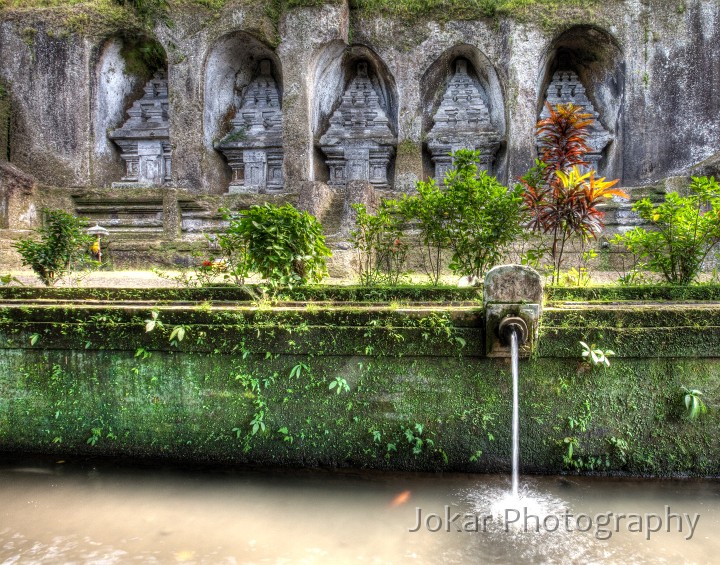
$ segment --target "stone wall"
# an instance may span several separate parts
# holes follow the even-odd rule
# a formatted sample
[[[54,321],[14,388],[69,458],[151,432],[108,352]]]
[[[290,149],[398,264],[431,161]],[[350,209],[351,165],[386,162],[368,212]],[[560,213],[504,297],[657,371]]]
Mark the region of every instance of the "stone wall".
[[[286,11],[272,22],[259,2],[229,2],[218,12],[174,5],[169,23],[158,23],[153,30],[135,28],[68,33],[44,11],[3,12],[0,27],[0,79],[11,102],[9,161],[37,180],[41,192],[107,190],[124,175],[121,151],[108,134],[124,125],[127,110],[138,101],[150,76],[143,76],[128,60],[128,45],[157,40],[164,51],[168,90],[169,145],[172,170],[163,186],[193,196],[221,196],[229,192],[232,169],[216,144],[229,134],[248,85],[258,77],[261,60],[270,61],[282,113],[282,193],[295,197],[308,182],[329,183],[331,157],[322,139],[359,65],[366,63],[374,94],[388,123],[386,149],[369,151],[387,172],[389,194],[411,190],[417,180],[435,175],[432,147],[436,115],[460,61],[477,91],[471,104],[485,106],[494,157],[489,167],[503,182],[511,182],[531,165],[536,154],[534,126],[556,71],[572,71],[578,77],[608,138],[597,165],[601,173],[628,187],[654,184],[670,176],[681,176],[720,150],[720,25],[720,6],[713,0],[694,0],[678,5],[665,1],[606,3],[578,13],[559,9],[550,23],[506,16],[468,21],[405,20],[353,11],[343,2]],[[329,194],[334,206],[345,206],[342,186],[333,190],[314,189],[315,193]],[[437,147],[468,145],[462,136]],[[385,195],[383,182],[369,181]],[[346,155],[365,154],[356,147]],[[257,152],[247,156],[265,163]],[[255,201],[264,200],[262,185]]]
[[[285,303],[259,310],[242,289],[101,290],[5,288],[0,313],[0,451],[52,453],[60,458],[80,454],[220,463],[304,466],[332,465],[399,470],[509,471],[511,383],[509,360],[486,357],[483,310],[479,301],[458,302],[460,289],[441,289],[455,305],[428,305],[428,295],[418,297],[422,306],[403,300],[403,307],[318,304],[312,309]],[[662,304],[655,298],[650,304],[626,306],[551,306],[544,309],[537,352],[520,363],[522,472],[554,473],[571,470],[650,475],[715,476],[720,472],[717,399],[720,392],[720,311],[716,303]],[[590,368],[581,358],[580,340],[617,352],[609,367]],[[693,421],[684,417],[683,386],[701,390],[709,411]],[[718,287],[693,287],[699,298],[717,297]],[[158,312],[155,327],[146,332],[152,311]],[[321,290],[347,295],[358,289]],[[575,449],[567,460],[570,439]],[[104,300],[93,305],[87,298]]]

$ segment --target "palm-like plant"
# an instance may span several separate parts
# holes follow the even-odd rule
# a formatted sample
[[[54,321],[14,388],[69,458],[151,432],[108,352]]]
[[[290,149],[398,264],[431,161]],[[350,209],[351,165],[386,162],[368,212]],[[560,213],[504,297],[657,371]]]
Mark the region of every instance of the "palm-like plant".
[[[550,184],[553,180],[553,176],[556,171],[565,171],[574,166],[587,166],[588,162],[584,158],[590,149],[587,143],[588,128],[593,122],[592,114],[582,112],[582,108],[571,103],[565,104],[559,104],[554,109],[547,101],[546,106],[550,115],[536,124],[536,133],[538,137],[541,159],[547,166],[544,170],[544,180]]]
[[[521,180],[524,204],[529,218],[527,227],[532,230],[552,235],[550,254],[553,260],[553,283],[558,282],[566,245],[573,237],[578,237],[583,247],[590,238],[596,238],[602,229],[604,213],[597,207],[603,200],[615,196],[627,198],[627,193],[614,187],[618,180],[606,181],[604,177],[597,178],[594,169],[583,173],[580,168],[589,165],[584,156],[590,151],[587,141],[588,128],[592,123],[592,114],[582,113],[582,108],[571,104],[548,106],[549,116],[538,122],[537,127],[542,158]]]

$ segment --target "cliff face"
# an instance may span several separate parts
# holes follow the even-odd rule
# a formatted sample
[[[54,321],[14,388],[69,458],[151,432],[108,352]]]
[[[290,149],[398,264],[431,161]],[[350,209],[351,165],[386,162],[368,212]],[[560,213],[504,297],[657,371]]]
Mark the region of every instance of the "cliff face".
[[[426,138],[458,57],[465,59],[485,99],[494,127],[503,138],[492,169],[502,178],[514,177],[531,164],[534,154],[533,127],[556,69],[576,72],[602,124],[612,137],[599,164],[602,172],[630,186],[681,173],[718,151],[720,127],[720,4],[711,0],[696,0],[679,4],[657,1],[611,3],[544,17],[541,21],[507,16],[461,21],[440,21],[418,17],[408,22],[396,17],[351,9],[343,3],[287,9],[273,22],[259,3],[228,3],[214,11],[191,4],[176,5],[150,30],[133,21],[99,26],[96,13],[91,24],[59,22],[52,10],[5,10],[0,28],[0,75],[12,101],[11,161],[36,176],[41,183],[57,186],[107,186],[122,175],[118,149],[108,138],[108,131],[122,126],[125,110],[136,100],[146,78],[133,67],[131,48],[140,49],[137,39],[158,41],[166,54],[170,98],[169,115],[173,161],[172,184],[202,193],[226,193],[230,170],[222,154],[212,146],[223,133],[243,85],[249,83],[260,58],[273,61],[283,102],[284,177],[288,186],[307,180],[324,180],[328,169],[318,144],[359,60],[367,61],[399,146],[389,175],[401,189],[434,172]]]
[[[348,203],[411,190],[417,180],[440,174],[450,165],[447,152],[463,147],[481,148],[481,165],[508,184],[528,169],[536,155],[534,127],[546,99],[582,101],[598,117],[597,167],[603,176],[621,179],[621,186],[645,186],[694,171],[716,174],[720,141],[720,3],[715,0],[691,0],[681,4],[660,0],[597,3],[578,0],[558,6],[547,0],[516,9],[461,11],[458,3],[429,3],[428,13],[403,11],[406,4],[364,0],[323,3],[311,0],[277,2],[176,0],[156,17],[134,13],[107,0],[88,0],[80,7],[20,9],[8,7],[0,3],[0,154],[38,182],[36,205],[63,205],[95,220],[140,229],[146,219],[168,238],[220,225],[215,203],[200,200],[241,191],[241,207],[279,194],[317,213],[329,210],[330,233],[347,233]],[[116,134],[128,120],[133,115],[133,139]],[[153,91],[157,77],[167,78],[167,94]],[[230,158],[217,147],[221,141],[236,148]],[[272,107],[273,118],[263,119],[264,107]],[[274,101],[255,100],[262,91]],[[362,141],[353,139],[352,131],[362,131]],[[272,133],[277,142],[259,143]],[[261,68],[271,73],[263,83]],[[317,193],[328,197],[315,203]]]

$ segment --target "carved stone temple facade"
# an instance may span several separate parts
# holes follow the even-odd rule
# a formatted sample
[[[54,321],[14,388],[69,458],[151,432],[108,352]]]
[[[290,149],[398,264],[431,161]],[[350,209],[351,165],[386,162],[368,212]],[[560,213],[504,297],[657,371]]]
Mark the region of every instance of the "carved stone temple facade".
[[[500,145],[500,135],[491,122],[488,108],[480,93],[479,86],[467,71],[467,61],[458,58],[455,63],[455,71],[448,84],[437,111],[433,119],[434,125],[428,134],[428,146],[435,168],[435,178],[439,181],[443,180],[446,173],[453,165],[451,154],[460,149],[478,150],[480,154],[479,168],[491,172],[495,156]]]
[[[612,139],[611,135],[603,126],[599,118],[599,114],[587,96],[585,88],[578,76],[573,70],[555,71],[546,93],[546,102],[553,106],[570,103],[583,108],[585,113],[591,114],[594,120],[588,129],[589,134],[587,141],[590,151],[584,158],[589,162],[589,168],[597,170],[599,161],[602,157],[602,152]],[[544,105],[540,116],[543,120],[549,116],[548,107]]]
[[[326,162],[329,170],[329,186],[344,187],[348,181],[361,180],[370,182],[374,187],[383,189],[388,187],[388,168],[395,151],[397,139],[391,129],[388,117],[380,102],[380,98],[368,75],[368,66],[365,61],[357,64],[357,75],[352,79],[342,97],[341,103],[330,118],[330,126],[320,140],[320,147],[327,158]]]
[[[108,136],[121,148],[121,155],[126,167],[126,174],[119,183],[113,183],[113,187],[159,186],[171,181],[171,149],[169,135],[169,112],[168,83],[165,73],[159,72],[145,85],[143,97],[133,103],[127,113],[129,117],[122,127],[111,132]]]
[[[229,193],[259,193],[282,190],[284,183],[283,175],[282,116],[279,89],[272,75],[272,65],[270,60],[261,60],[259,67],[259,75],[247,86],[235,118],[231,121],[232,131],[215,146],[225,155],[232,172],[232,179],[229,186]]]

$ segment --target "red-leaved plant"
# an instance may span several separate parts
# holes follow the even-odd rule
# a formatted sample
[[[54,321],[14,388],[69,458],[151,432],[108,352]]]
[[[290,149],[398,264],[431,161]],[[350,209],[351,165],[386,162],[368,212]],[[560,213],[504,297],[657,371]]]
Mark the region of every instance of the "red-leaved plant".
[[[552,244],[549,250],[553,263],[553,283],[558,283],[566,245],[573,237],[579,237],[582,249],[589,238],[596,238],[604,226],[602,222],[604,213],[597,207],[604,199],[614,196],[629,198],[625,192],[613,187],[619,180],[607,181],[603,178],[597,178],[594,169],[584,172],[580,169],[589,165],[585,158],[590,149],[587,143],[588,128],[593,122],[592,114],[582,113],[582,107],[569,104],[559,104],[554,108],[547,104],[550,116],[539,121],[536,126],[541,154],[534,167],[520,179],[523,189],[523,198],[528,217],[527,227],[534,231],[552,235]]]

